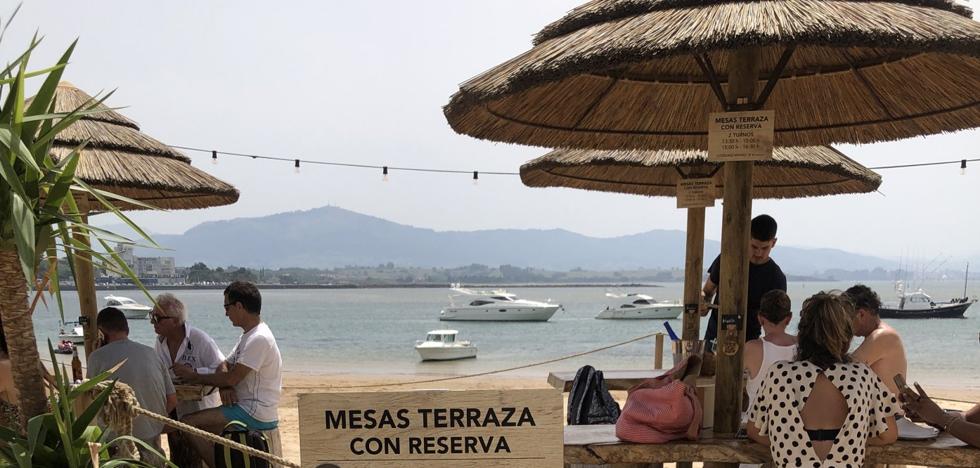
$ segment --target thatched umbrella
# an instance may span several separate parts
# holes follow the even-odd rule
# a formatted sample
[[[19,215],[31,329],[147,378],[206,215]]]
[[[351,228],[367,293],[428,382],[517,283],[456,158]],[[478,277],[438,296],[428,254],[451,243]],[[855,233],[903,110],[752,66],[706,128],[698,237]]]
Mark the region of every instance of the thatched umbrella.
[[[521,166],[520,173],[523,184],[532,187],[563,187],[651,196],[677,196],[677,182],[694,177],[712,177],[718,194],[723,192],[723,181],[720,173],[721,163],[708,162],[706,152],[690,150],[666,150],[662,151],[634,150],[609,151],[568,149],[552,151]],[[772,160],[758,162],[753,177],[753,197],[782,199],[873,192],[882,184],[880,176],[830,146],[775,148]],[[688,208],[687,244],[686,248],[683,329],[682,339],[695,340],[699,335],[700,318],[696,308],[699,301],[702,276],[705,208]]]
[[[239,193],[234,187],[190,165],[190,159],[176,150],[141,132],[137,123],[115,111],[100,105],[102,112],[83,117],[59,133],[52,146],[52,154],[55,158],[66,156],[82,142],[88,142],[81,154],[75,175],[93,187],[114,193],[164,209],[192,209],[232,204],[238,200]],[[89,318],[85,328],[86,355],[95,350],[97,304],[93,269],[89,258],[81,253],[82,261],[76,263],[76,283],[82,316]],[[56,112],[69,112],[89,102],[91,97],[68,82],[61,82],[56,91]],[[79,199],[79,209],[86,213],[90,206],[96,214],[101,206],[96,200]],[[142,209],[140,206],[116,202],[121,210]],[[89,245],[88,233],[74,232],[76,238]]]
[[[444,111],[454,130],[484,139],[550,147],[604,149],[705,149],[709,112],[763,109],[775,111],[775,146],[809,146],[838,143],[864,143],[980,127],[980,25],[970,19],[971,11],[948,0],[843,1],[773,0],[592,0],[537,34],[533,48],[462,84]],[[746,301],[752,161],[726,163],[722,244],[721,315],[742,324],[740,338],[719,344],[731,352],[719,358],[716,399],[716,434],[734,434],[738,426],[741,395],[741,367]]]

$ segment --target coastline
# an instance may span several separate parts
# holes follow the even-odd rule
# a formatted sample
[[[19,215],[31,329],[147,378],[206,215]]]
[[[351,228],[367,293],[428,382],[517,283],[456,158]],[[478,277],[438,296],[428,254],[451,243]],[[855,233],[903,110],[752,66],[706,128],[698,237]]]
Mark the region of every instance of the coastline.
[[[424,289],[438,288],[443,289],[449,287],[444,283],[403,283],[381,284],[363,284],[345,283],[343,284],[298,284],[294,285],[274,284],[258,284],[259,290],[272,289],[310,290],[317,289],[407,289],[413,288]],[[616,288],[662,288],[662,284],[634,282],[632,283],[492,283],[482,284],[478,283],[466,284],[467,288],[591,288],[595,287]],[[227,284],[194,285],[146,285],[147,291],[166,290],[224,290]],[[96,291],[131,291],[135,289],[135,285],[96,285]],[[65,291],[78,291],[74,285],[61,285],[60,290]]]

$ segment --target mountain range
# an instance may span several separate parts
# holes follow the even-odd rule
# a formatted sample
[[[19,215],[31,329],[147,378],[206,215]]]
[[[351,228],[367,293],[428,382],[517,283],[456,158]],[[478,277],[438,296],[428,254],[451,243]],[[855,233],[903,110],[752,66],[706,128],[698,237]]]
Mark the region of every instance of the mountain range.
[[[204,222],[179,235],[155,235],[154,240],[171,251],[139,248],[136,253],[141,256],[175,256],[177,265],[187,266],[199,261],[212,266],[232,265],[256,268],[294,267],[331,268],[352,265],[370,266],[392,262],[398,265],[424,267],[453,267],[471,264],[506,265],[561,270],[580,268],[605,271],[643,268],[658,269],[683,268],[686,236],[681,230],[654,230],[637,234],[608,238],[591,237],[561,229],[502,229],[471,231],[441,231],[405,225],[331,206],[303,211],[286,212],[260,217]],[[778,245],[772,256],[787,273],[806,275],[830,269],[857,270],[880,268],[891,269],[897,266],[895,261],[828,248],[806,248]],[[705,239],[705,268],[720,251],[720,242]]]

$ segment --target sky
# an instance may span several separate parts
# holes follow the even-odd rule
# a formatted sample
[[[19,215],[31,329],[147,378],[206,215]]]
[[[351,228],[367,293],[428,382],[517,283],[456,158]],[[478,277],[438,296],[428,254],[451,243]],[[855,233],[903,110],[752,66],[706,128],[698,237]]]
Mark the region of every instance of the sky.
[[[453,0],[348,2],[338,1],[279,2],[125,1],[72,2],[32,0],[24,4],[0,45],[0,55],[8,60],[26,46],[35,30],[45,39],[31,60],[36,69],[52,64],[74,38],[80,40],[64,78],[90,94],[116,89],[109,103],[140,124],[144,132],[168,144],[292,158],[377,165],[511,172],[548,149],[486,142],[452,132],[441,110],[463,81],[528,49],[533,34],[583,0]],[[290,163],[223,157],[213,166],[207,153],[187,152],[194,165],[238,187],[242,196],[235,205],[201,210],[132,214],[137,222],[154,233],[180,233],[204,221],[258,216],[331,205],[409,225],[444,230],[560,228],[592,236],[611,237],[658,229],[686,229],[686,211],[677,209],[674,200],[555,188],[525,188],[517,176],[483,175],[475,186],[470,175],[392,172],[385,183],[379,170],[303,165],[297,175]],[[779,243],[788,245],[835,248],[889,258],[947,259],[951,268],[971,256],[980,259],[980,219],[976,215],[980,192],[980,163],[973,163],[962,176],[958,166],[883,170],[880,193],[796,200],[754,201],[753,213],[769,213],[779,221]],[[861,146],[841,145],[839,149],[866,166],[980,158],[980,130]],[[721,204],[707,210],[706,238],[721,239]],[[17,4],[3,0],[0,13],[5,20]]]

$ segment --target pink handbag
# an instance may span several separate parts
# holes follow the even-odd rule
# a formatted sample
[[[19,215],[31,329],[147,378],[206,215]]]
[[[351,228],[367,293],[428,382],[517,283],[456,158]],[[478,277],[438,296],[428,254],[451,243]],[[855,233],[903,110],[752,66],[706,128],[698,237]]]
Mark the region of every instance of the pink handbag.
[[[659,377],[642,382],[629,390],[627,400],[616,425],[616,436],[621,440],[639,443],[661,443],[684,438],[696,441],[700,435],[703,411],[693,384],[700,370],[700,357],[691,356],[680,363],[672,370]],[[691,384],[685,383],[687,377]]]

